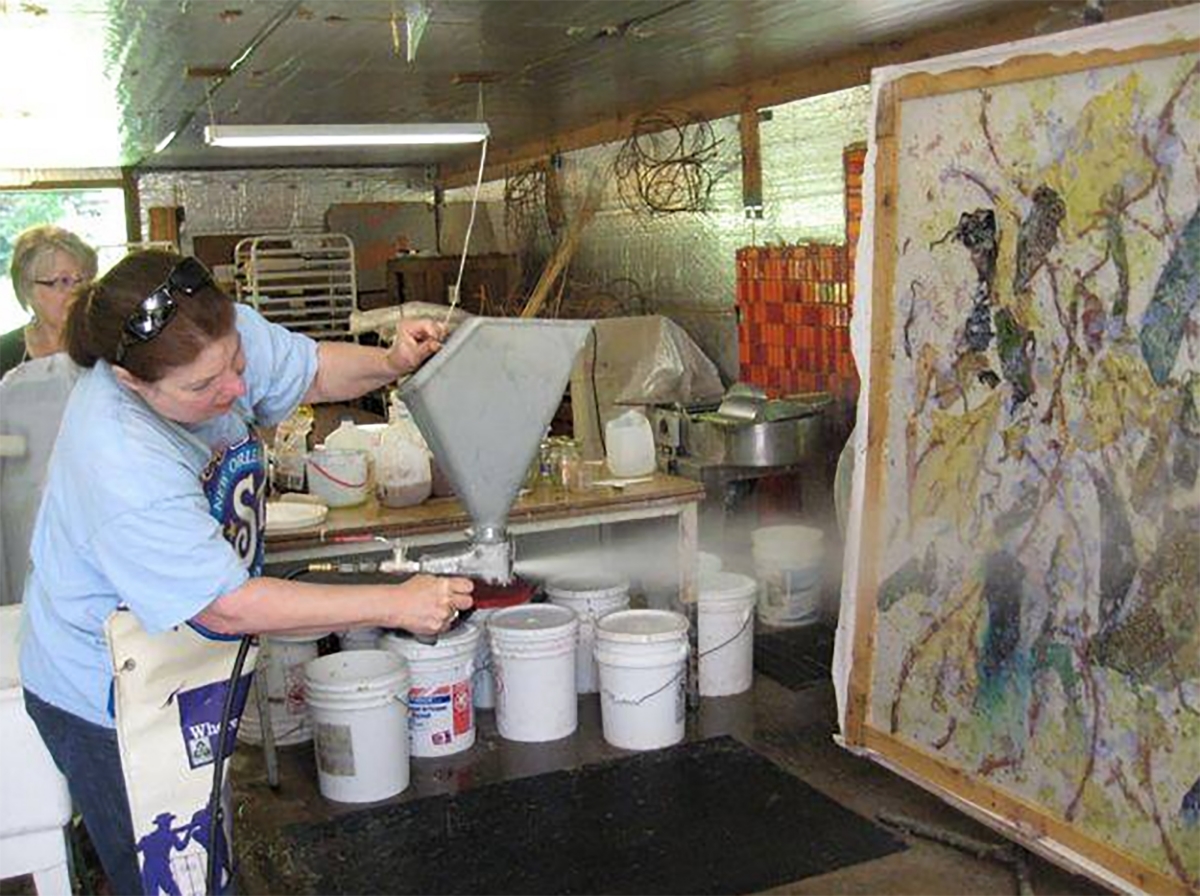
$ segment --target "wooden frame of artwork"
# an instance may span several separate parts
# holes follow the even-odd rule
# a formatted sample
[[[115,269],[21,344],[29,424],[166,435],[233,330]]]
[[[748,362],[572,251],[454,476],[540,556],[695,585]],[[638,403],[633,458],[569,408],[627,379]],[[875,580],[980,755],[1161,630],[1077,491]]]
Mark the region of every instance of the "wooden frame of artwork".
[[[853,649],[844,730],[846,743],[995,818],[1019,838],[1057,843],[1139,890],[1167,893],[1200,890],[1200,306],[1200,41],[1188,38],[1131,48],[1017,56],[995,65],[903,76],[881,84],[877,104],[868,431]]]

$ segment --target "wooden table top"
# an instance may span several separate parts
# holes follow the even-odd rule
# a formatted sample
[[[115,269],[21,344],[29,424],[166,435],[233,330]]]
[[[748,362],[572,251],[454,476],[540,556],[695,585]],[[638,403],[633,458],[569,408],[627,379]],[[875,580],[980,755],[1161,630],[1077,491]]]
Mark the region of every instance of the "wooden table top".
[[[432,498],[420,504],[402,508],[391,508],[378,504],[372,495],[364,504],[346,508],[331,508],[324,522],[307,530],[266,535],[268,551],[290,551],[363,536],[395,537],[461,531],[469,527],[471,521],[463,505],[455,498]],[[622,487],[598,486],[584,491],[568,492],[540,487],[518,497],[508,516],[508,525],[577,517],[616,510],[675,505],[701,501],[705,495],[703,484],[689,479],[657,473],[651,481]]]

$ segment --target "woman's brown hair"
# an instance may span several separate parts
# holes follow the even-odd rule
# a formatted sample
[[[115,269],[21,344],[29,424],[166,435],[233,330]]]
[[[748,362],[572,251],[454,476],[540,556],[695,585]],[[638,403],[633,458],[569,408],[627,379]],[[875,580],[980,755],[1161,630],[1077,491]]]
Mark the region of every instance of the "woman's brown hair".
[[[83,288],[79,298],[70,309],[65,328],[66,349],[77,364],[91,368],[100,359],[114,365],[127,321],[141,309],[142,301],[164,284],[182,257],[174,253],[155,250],[131,252],[102,277]],[[232,299],[211,283],[190,295],[171,292],[177,308],[156,337],[144,342],[126,338],[125,353],[119,365],[144,382],[157,382],[171,369],[191,362],[211,343],[231,332],[235,324],[235,311]]]

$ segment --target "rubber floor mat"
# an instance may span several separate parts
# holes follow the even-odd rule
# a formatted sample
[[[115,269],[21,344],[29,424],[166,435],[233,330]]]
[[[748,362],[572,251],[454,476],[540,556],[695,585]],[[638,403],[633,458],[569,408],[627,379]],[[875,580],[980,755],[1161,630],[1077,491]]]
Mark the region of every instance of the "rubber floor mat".
[[[291,826],[283,831],[290,862],[319,894],[726,894],[754,892],[883,856],[906,847],[883,828],[855,814],[730,737],[720,737],[570,770],[493,784],[459,793],[369,809],[317,823]]]
[[[756,632],[754,642],[754,669],[793,691],[798,691],[819,683],[830,680],[834,642],[834,629],[821,624],[769,632]]]

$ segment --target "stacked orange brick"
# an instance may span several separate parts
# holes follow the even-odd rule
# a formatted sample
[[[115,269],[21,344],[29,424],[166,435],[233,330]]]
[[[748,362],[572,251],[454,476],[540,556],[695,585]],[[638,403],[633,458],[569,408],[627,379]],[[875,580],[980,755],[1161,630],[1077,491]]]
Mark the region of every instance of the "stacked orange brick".
[[[737,251],[737,304],[739,315],[739,362],[741,379],[765,390],[772,397],[819,391],[827,392],[852,403],[858,394],[858,375],[850,352],[849,329],[851,310],[852,269],[846,245],[802,244],[790,246],[746,247]],[[856,244],[861,211],[862,157],[858,157],[852,177],[851,148],[846,154],[847,232]]]

